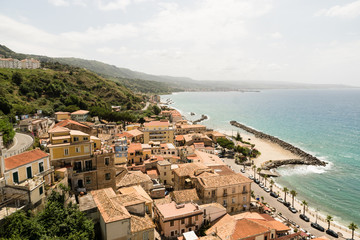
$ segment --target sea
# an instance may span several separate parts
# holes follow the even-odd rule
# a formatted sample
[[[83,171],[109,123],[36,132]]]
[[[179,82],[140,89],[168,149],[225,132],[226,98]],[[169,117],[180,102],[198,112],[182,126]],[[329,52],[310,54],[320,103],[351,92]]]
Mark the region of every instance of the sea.
[[[329,163],[326,167],[306,166],[288,166],[279,168],[280,177],[275,180],[279,185],[298,191],[297,199],[309,202],[309,208],[316,209],[324,215],[331,215],[337,223],[347,226],[352,222],[360,226],[360,89],[344,89],[296,90],[267,90],[256,92],[184,92],[161,96],[162,103],[170,100],[171,104],[169,106],[178,110],[189,120],[199,119],[203,113],[209,118],[201,123],[214,130],[230,131],[235,134],[241,130],[230,125],[229,121],[234,120],[265,133],[275,136]],[[196,114],[192,117],[191,112]]]

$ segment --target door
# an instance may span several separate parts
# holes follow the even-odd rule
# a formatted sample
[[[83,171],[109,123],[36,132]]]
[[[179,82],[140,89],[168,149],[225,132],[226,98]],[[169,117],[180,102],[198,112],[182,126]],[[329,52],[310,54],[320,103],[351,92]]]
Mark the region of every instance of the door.
[[[80,179],[78,181],[78,186],[79,188],[83,188],[83,181],[84,180]]]
[[[28,180],[30,178],[32,178],[32,173],[31,166],[29,167],[27,167],[27,176]]]
[[[14,172],[13,175],[13,182],[15,183],[19,183],[18,172]]]

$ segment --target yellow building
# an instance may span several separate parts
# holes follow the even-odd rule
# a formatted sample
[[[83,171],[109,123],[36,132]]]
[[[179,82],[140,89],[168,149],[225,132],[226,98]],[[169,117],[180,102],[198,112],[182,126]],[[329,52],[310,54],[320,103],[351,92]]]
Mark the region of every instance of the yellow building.
[[[174,131],[175,131],[171,124],[167,121],[151,121],[153,122],[144,123],[144,131],[143,129],[144,137],[144,143],[149,143],[149,141],[165,143],[174,143]]]
[[[128,147],[128,152],[127,156],[128,160],[128,165],[137,164],[135,165],[143,164],[144,160],[146,160],[150,158],[151,154],[151,146],[147,144],[133,143],[131,143]]]
[[[8,188],[5,190],[7,194],[17,194],[24,195],[25,199],[30,201],[31,204],[35,205],[45,197],[45,185],[50,185],[52,181],[51,173],[55,170],[50,166],[49,155],[39,149],[34,150],[29,151],[10,157],[4,159],[5,172],[4,170],[5,181]]]
[[[66,120],[71,118],[71,113],[69,112],[56,112],[55,115],[55,119],[58,123],[58,121]]]
[[[57,127],[49,131],[50,137],[50,145],[48,145],[50,152],[50,157],[51,163],[56,169],[64,167],[68,168],[69,172],[69,177],[73,190],[83,191],[96,189],[106,187],[110,187],[115,188],[115,177],[116,173],[114,165],[114,152],[110,149],[109,151],[101,150],[101,142],[99,138],[91,136],[83,132],[62,127]]]

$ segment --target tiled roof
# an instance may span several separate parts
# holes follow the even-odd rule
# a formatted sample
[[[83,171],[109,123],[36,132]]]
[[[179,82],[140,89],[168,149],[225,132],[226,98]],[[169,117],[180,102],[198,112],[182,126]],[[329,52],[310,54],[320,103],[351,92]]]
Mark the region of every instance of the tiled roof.
[[[53,128],[47,132],[51,133],[55,133],[66,132],[70,132],[70,129],[66,128],[67,127],[62,127],[58,126],[58,127]]]
[[[137,129],[135,129],[133,130],[127,131],[127,133],[131,135],[133,137],[135,137],[143,135],[143,132]]]
[[[184,135],[176,135],[175,138],[176,141],[183,141],[184,139]]]
[[[199,201],[199,197],[198,197],[196,189],[189,189],[185,190],[175,191],[171,192],[171,195],[173,199],[177,204],[190,202],[192,201],[194,202]]]
[[[102,217],[104,219],[105,223],[108,223],[118,221],[123,219],[130,218],[131,216],[128,212],[125,207],[120,204],[113,201],[112,202],[112,198],[116,197],[116,195],[113,190],[112,188],[105,188],[107,189],[103,189],[91,191],[91,193]]]
[[[179,176],[194,176],[194,174],[195,170],[200,169],[205,169],[207,168],[204,164],[200,163],[187,163],[185,164],[178,164],[179,168],[175,169],[174,172],[176,174]]]
[[[117,188],[121,187],[125,187],[134,185],[138,185],[145,182],[152,182],[149,176],[145,174],[140,171],[129,171],[129,172],[124,175],[126,176],[121,177],[117,176],[116,179],[116,184]]]
[[[161,160],[163,161],[158,161],[157,164],[160,165],[171,165],[171,163],[170,162],[166,160]]]
[[[169,122],[168,121],[164,122],[166,121],[150,121],[152,122],[144,123],[144,127],[151,127],[158,126],[160,127],[169,126]]]
[[[87,114],[90,112],[86,110],[77,110],[79,111],[72,112],[71,115],[82,115]]]
[[[207,166],[224,165],[226,165],[217,155],[213,154],[211,154],[197,150],[194,151],[194,152],[198,157],[200,162]]]
[[[241,219],[236,222],[236,225],[233,234],[231,235],[232,239],[240,239],[267,233],[271,231],[266,227],[259,224],[253,221],[246,219]]]
[[[137,205],[143,203],[147,202],[146,201],[143,197],[136,192],[134,192],[130,193],[117,195],[114,199],[113,197],[113,201],[115,201],[120,204],[126,207],[129,206]]]
[[[142,146],[141,143],[130,143],[132,144],[128,145],[128,153],[134,153],[136,151],[140,151],[142,150]]]
[[[229,175],[218,175],[203,177],[199,177],[199,183],[206,188],[213,188],[225,186],[234,185],[242,183],[251,183],[251,180],[240,174],[231,174]]]
[[[132,233],[141,232],[150,229],[155,228],[155,225],[152,220],[146,213],[144,217],[133,215],[131,215],[131,231]]]
[[[143,197],[146,202],[146,203],[153,202],[152,198],[148,195],[144,189],[139,185],[134,185],[136,186],[126,187],[121,188],[117,191],[120,192],[122,194],[127,194],[136,192],[137,193]]]
[[[4,159],[5,165],[5,171],[16,168],[23,165],[36,161],[49,156],[48,154],[44,152],[39,149],[35,149],[35,150],[28,151],[11,157],[7,158]]]
[[[61,121],[54,126],[54,127],[58,127],[58,126],[62,127],[66,127],[67,125],[72,124],[87,128],[89,128],[89,126],[79,123],[79,122],[68,119],[66,120]]]

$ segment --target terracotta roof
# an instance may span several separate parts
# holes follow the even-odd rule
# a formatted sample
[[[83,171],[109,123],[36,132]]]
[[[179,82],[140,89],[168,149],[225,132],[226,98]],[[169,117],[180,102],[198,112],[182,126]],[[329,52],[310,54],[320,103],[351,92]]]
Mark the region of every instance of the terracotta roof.
[[[171,192],[172,199],[178,204],[182,203],[186,203],[194,201],[194,202],[199,201],[199,197],[198,197],[196,189],[189,189],[185,190],[175,191]]]
[[[79,122],[68,119],[66,120],[61,121],[54,126],[54,127],[58,127],[58,126],[62,127],[66,127],[67,125],[72,124],[87,128],[91,128],[89,126],[79,123]]]
[[[7,158],[4,159],[5,165],[5,171],[16,168],[23,165],[36,161],[49,156],[48,154],[44,152],[39,149],[35,149],[35,150],[28,151],[11,157]]]
[[[185,129],[200,128],[205,128],[206,130],[206,126],[202,125],[194,124],[196,125],[185,124],[183,125],[179,125],[179,128]]]
[[[178,164],[179,168],[175,169],[174,172],[176,174],[179,176],[194,176],[194,174],[195,170],[200,169],[205,169],[207,168],[204,164],[200,163],[187,163],[185,164]]]
[[[218,175],[203,177],[199,177],[199,183],[206,188],[213,188],[232,185],[243,183],[251,183],[252,181],[244,176],[240,174],[231,174],[229,175]]]
[[[217,155],[213,154],[211,154],[197,150],[194,151],[194,152],[198,157],[200,162],[207,166],[222,165],[226,165]]]
[[[142,150],[142,146],[141,143],[130,143],[132,144],[128,145],[128,153],[135,153],[136,151],[140,151]]]
[[[131,135],[133,137],[135,137],[143,135],[143,132],[137,129],[134,129],[126,132]]]
[[[69,129],[65,127],[57,127],[53,128],[47,132],[51,133],[55,133],[66,132],[70,132],[70,129]]]
[[[117,137],[120,138],[124,137],[128,138],[132,138],[134,136],[132,135],[127,132],[123,132],[123,133],[116,134]]]
[[[136,186],[126,187],[121,188],[117,191],[120,192],[122,194],[127,194],[136,192],[137,193],[141,196],[142,196],[146,203],[153,202],[152,198],[148,195],[144,189],[139,185],[134,185]]]
[[[131,192],[133,193],[122,194],[115,196],[117,197],[112,198],[112,200],[126,207],[141,204],[146,202],[146,201],[141,195],[136,192]]]
[[[151,179],[157,179],[159,175],[157,171],[157,169],[150,169],[152,170],[147,170],[146,173]]]
[[[232,239],[240,239],[263,234],[270,232],[270,231],[268,228],[250,220],[246,219],[241,219],[236,222],[236,225],[233,234],[231,235]]]
[[[141,232],[150,229],[155,228],[155,225],[152,220],[146,213],[144,217],[133,215],[131,215],[131,231],[132,233]]]
[[[82,115],[87,114],[90,112],[86,110],[77,110],[79,111],[72,112],[71,115]]]
[[[124,206],[113,201],[112,202],[112,198],[116,197],[116,195],[112,188],[105,188],[107,189],[103,189],[91,191],[91,193],[102,217],[103,218],[105,223],[108,223],[118,221],[123,219],[130,218],[131,216],[128,212]]]
[[[140,183],[149,182],[153,183],[152,182],[149,176],[145,174],[140,171],[129,171],[122,177],[117,176],[116,179],[116,187],[118,188],[122,187],[126,187],[134,185],[139,185]]]
[[[168,121],[164,122],[166,121],[150,121],[152,122],[144,123],[144,127],[150,127],[159,126],[161,127],[168,126],[170,125]]]
[[[176,135],[175,138],[176,141],[183,141],[184,139],[184,135]]]

